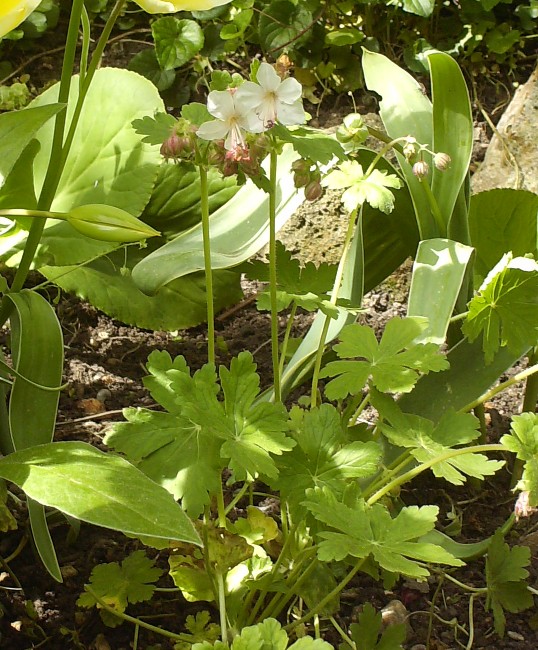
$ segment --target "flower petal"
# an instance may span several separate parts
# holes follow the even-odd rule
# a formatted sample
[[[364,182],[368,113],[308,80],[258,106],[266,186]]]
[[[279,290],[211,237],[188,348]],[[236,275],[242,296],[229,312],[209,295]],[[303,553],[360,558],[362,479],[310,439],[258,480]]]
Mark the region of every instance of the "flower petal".
[[[2,0],[2,5],[0,9],[0,38],[17,27],[20,24],[35,10],[40,3],[41,0]]]
[[[305,112],[302,105],[302,101],[300,99],[293,104],[289,104],[280,102],[278,103],[276,112],[278,121],[284,125],[289,126],[301,124],[305,123]]]
[[[214,120],[203,123],[198,129],[197,132],[198,137],[207,140],[217,140],[225,138],[228,135],[229,129],[225,123],[221,120]]]
[[[249,110],[254,110],[263,103],[265,95],[265,91],[260,85],[250,81],[246,81],[238,87],[234,97],[236,105],[240,108],[241,113],[245,114]]]
[[[290,104],[295,102],[301,98],[302,94],[302,86],[296,79],[292,78],[286,78],[280,85],[277,91],[277,95],[279,100]]]
[[[228,120],[236,114],[236,108],[233,95],[227,90],[222,91],[211,91],[208,96],[207,104],[207,108],[210,114],[215,117],[222,120]]]
[[[272,66],[262,61],[256,74],[256,77],[259,84],[266,92],[276,92],[279,88],[282,82],[280,78]]]

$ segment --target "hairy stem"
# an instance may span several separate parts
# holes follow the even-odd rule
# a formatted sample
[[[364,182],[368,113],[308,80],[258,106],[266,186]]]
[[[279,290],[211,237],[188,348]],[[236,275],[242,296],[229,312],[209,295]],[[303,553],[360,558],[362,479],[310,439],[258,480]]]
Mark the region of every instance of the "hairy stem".
[[[211,261],[211,247],[209,217],[209,204],[208,179],[207,168],[203,165],[199,165],[200,177],[201,199],[202,230],[203,234],[204,265],[206,289],[207,317],[207,324],[208,330],[207,334],[208,354],[208,359],[209,363],[215,364],[215,330],[214,307],[213,280]]]
[[[271,337],[272,357],[274,392],[275,402],[281,402],[281,382],[279,356],[278,315],[277,292],[277,271],[276,248],[276,198],[277,176],[277,164],[278,156],[273,144],[270,155],[270,168],[269,179],[270,183],[269,202],[269,233],[270,237],[269,246],[270,295],[271,315]]]
[[[341,287],[347,258],[351,245],[357,219],[357,212],[355,209],[349,216],[348,225],[344,243],[343,251],[338,266],[330,302],[331,305],[336,305]],[[315,408],[317,404],[317,396],[319,377],[327,335],[331,320],[330,316],[326,316],[321,333],[315,360],[313,374],[311,389],[311,408]],[[360,216],[358,227],[361,227]]]

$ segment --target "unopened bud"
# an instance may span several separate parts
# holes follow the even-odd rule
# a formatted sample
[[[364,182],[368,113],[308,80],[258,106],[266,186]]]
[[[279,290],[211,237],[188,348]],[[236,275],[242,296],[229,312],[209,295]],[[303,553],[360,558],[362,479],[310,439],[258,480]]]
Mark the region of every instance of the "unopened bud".
[[[294,175],[294,185],[296,188],[305,187],[310,181],[310,174],[307,172],[296,172]]]
[[[420,180],[426,177],[429,173],[429,166],[427,162],[420,160],[414,164],[412,170],[414,175]]]
[[[113,206],[98,204],[89,204],[73,208],[67,215],[67,220],[78,232],[91,238],[103,241],[128,243],[142,241],[150,237],[161,234],[154,229],[122,209]]]
[[[367,128],[361,115],[357,113],[352,113],[345,116],[343,120],[343,124],[338,127],[336,131],[336,139],[343,144],[351,143],[355,145],[361,144],[365,141],[369,134],[368,128]]]
[[[311,181],[305,188],[304,192],[306,200],[310,201],[314,201],[320,198],[323,194],[323,190],[321,185],[319,181]]]
[[[537,508],[529,504],[529,491],[522,491],[519,495],[514,507],[514,513],[517,521],[522,517],[528,517],[537,511]]]
[[[162,144],[160,150],[162,156],[167,159],[172,159],[176,160],[180,158],[187,157],[192,153],[192,148],[190,139],[185,136],[181,136],[176,133],[172,133]]]
[[[404,156],[408,162],[417,154],[418,148],[416,138],[409,135],[406,139],[404,144],[402,148],[402,152]]]
[[[441,171],[446,171],[449,167],[451,163],[451,158],[448,154],[441,152],[434,154],[433,162],[436,168]]]

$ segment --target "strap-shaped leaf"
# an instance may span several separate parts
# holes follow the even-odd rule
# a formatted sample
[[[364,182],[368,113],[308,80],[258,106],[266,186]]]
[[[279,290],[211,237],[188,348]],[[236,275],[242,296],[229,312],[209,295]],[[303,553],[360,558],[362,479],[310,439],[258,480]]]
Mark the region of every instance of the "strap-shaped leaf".
[[[473,122],[467,86],[459,66],[453,57],[443,52],[432,52],[427,56],[431,77],[433,104],[433,149],[435,153],[447,153],[451,159],[449,168],[442,171],[433,166],[432,190],[445,224],[448,227],[458,196],[467,176],[472,152],[473,140]]]
[[[419,83],[410,75],[383,55],[363,49],[362,63],[367,89],[377,92],[382,98],[380,105],[380,115],[388,135],[393,139],[412,135],[421,145],[427,145],[431,148],[433,141],[432,116],[432,104],[423,92]],[[398,160],[412,196],[416,217],[421,239],[425,239],[445,235],[439,232],[432,215],[430,206],[421,181],[412,173],[412,167],[403,156],[398,154]],[[424,159],[430,162],[430,155],[425,155]]]
[[[63,366],[63,339],[61,329],[53,307],[39,294],[28,289],[7,296],[14,306],[10,319],[12,342],[13,361],[17,374],[14,379],[9,402],[9,420],[13,450],[21,450],[51,441],[54,433],[59,395],[59,391],[43,390],[38,385],[54,388],[60,386]],[[61,581],[61,575],[53,545],[46,522],[43,506],[29,499],[29,512],[33,535],[38,552],[47,569],[56,580]],[[25,381],[24,376],[32,381]]]
[[[467,272],[467,267],[473,253],[472,248],[451,240],[443,239],[434,239],[420,242],[414,265],[408,307],[408,316],[423,316],[428,318],[428,327],[420,335],[416,342],[425,343],[431,342],[440,344],[444,342],[453,310]]]

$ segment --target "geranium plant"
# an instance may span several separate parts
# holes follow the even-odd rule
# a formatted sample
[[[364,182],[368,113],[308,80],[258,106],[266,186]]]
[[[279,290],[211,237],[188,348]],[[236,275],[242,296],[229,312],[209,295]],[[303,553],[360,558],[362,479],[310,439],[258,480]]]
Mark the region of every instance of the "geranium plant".
[[[502,221],[526,219],[535,197],[517,194],[521,209],[498,215],[499,196],[469,199],[468,187],[472,124],[468,95],[460,70],[451,57],[435,51],[429,54],[433,102],[423,94],[415,80],[383,56],[363,51],[363,70],[367,85],[380,94],[385,133],[367,128],[358,113],[347,117],[335,136],[307,127],[300,84],[284,70],[256,61],[248,77],[215,72],[206,104],[186,104],[178,120],[161,114],[132,116],[141,151],[160,142],[163,157],[198,168],[202,223],[143,257],[133,269],[132,278],[146,293],[154,292],[194,270],[204,270],[208,327],[208,363],[193,373],[184,358],[157,351],[150,355],[144,384],[162,409],[129,408],[104,439],[111,451],[105,454],[83,443],[51,443],[61,380],[62,340],[54,310],[38,292],[22,288],[50,218],[107,243],[140,241],[156,234],[121,205],[86,201],[72,205],[61,192],[63,173],[91,84],[99,83],[96,68],[112,26],[125,2],[117,1],[91,59],[84,49],[80,77],[72,82],[76,37],[84,3],[74,0],[62,79],[58,90],[24,111],[0,117],[0,128],[19,128],[24,135],[3,156],[5,187],[12,188],[39,155],[32,136],[50,119],[54,120],[46,173],[39,183],[25,182],[37,195],[31,205],[2,205],[2,215],[29,222],[21,259],[11,286],[5,282],[0,315],[12,330],[12,365],[1,364],[7,401],[0,412],[0,475],[26,490],[36,547],[51,574],[60,577],[43,506],[52,506],[83,520],[121,530],[156,548],[167,550],[169,576],[187,600],[215,603],[218,623],[205,614],[188,622],[184,634],[173,633],[126,613],[129,604],[151,599],[161,572],[139,549],[123,561],[96,567],[78,605],[98,608],[105,623],[115,626],[125,620],[201,650],[228,647],[252,650],[307,646],[328,647],[321,639],[320,619],[326,619],[350,648],[359,648],[365,636],[373,647],[401,647],[405,630],[383,631],[374,609],[365,606],[356,625],[344,629],[336,618],[343,589],[362,572],[393,586],[401,576],[424,581],[435,571],[458,583],[451,570],[486,555],[485,587],[470,587],[470,609],[478,597],[493,611],[497,633],[504,632],[504,610],[521,611],[531,605],[533,590],[526,583],[529,554],[523,549],[509,549],[502,539],[517,520],[538,506],[536,471],[538,423],[533,409],[513,418],[512,431],[493,443],[483,438],[482,403],[507,385],[494,386],[499,375],[538,344],[538,267],[535,237],[503,243],[485,253],[485,206]],[[474,545],[459,544],[436,528],[440,507],[400,501],[400,488],[425,472],[453,485],[489,478],[503,466],[510,453],[520,462],[515,511],[495,535]],[[264,391],[251,353],[243,350],[227,367],[215,365],[213,278],[215,271],[246,262],[265,239],[269,242],[268,263],[257,260],[242,267],[248,275],[269,282],[258,306],[271,312],[273,383]],[[303,187],[307,199],[319,197],[323,186],[340,190],[348,222],[339,265],[302,268],[277,241],[278,207]],[[383,280],[410,254],[414,259],[407,316],[390,320],[381,335],[357,321],[365,291]],[[256,197],[247,215],[210,215],[209,170],[237,178],[243,197]],[[288,361],[290,322],[298,308],[318,311],[310,330]],[[221,3],[138,2],[147,12],[207,8]],[[307,400],[285,401],[291,390],[308,379],[312,382]],[[291,306],[291,314],[281,348],[278,313]],[[382,142],[379,152],[363,147],[369,132]],[[538,368],[535,362],[510,381],[535,376]],[[103,198],[118,189],[95,180]],[[472,615],[466,644],[472,648]],[[394,165],[385,156],[391,150],[397,155]],[[315,638],[302,634],[311,625]]]

